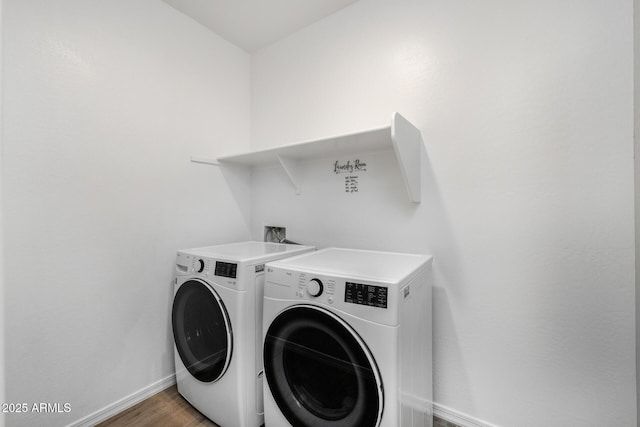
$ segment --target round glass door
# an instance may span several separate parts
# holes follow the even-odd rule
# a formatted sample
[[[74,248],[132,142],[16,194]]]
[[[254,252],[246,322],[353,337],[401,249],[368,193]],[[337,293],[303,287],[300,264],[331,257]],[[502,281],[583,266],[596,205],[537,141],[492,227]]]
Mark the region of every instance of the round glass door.
[[[381,379],[373,358],[365,344],[352,328],[335,314],[315,306],[300,305],[289,308],[276,317],[267,331],[264,347],[264,371],[270,391],[282,413],[292,425],[310,427],[375,427],[379,424],[383,407],[383,397]]]
[[[232,351],[232,340],[231,327],[228,315],[223,303],[218,294],[206,284],[198,280],[189,280],[181,285],[174,298],[172,313],[172,327],[177,351],[183,363],[189,372],[197,379],[203,382],[212,382],[218,380],[225,372],[230,362]]]

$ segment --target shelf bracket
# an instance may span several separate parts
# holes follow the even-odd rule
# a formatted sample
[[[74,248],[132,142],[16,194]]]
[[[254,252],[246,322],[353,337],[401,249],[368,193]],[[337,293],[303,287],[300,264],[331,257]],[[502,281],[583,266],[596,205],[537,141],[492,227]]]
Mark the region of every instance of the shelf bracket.
[[[277,158],[289,179],[291,183],[294,188],[296,194],[299,195],[300,193],[298,172],[298,168],[297,161],[279,154],[276,154]]]
[[[191,156],[190,159],[191,162],[207,164],[219,166],[221,165],[220,162],[214,159],[199,157],[195,156]]]
[[[391,139],[405,185],[407,189],[411,201],[417,203],[421,203],[421,147],[423,143],[420,130],[399,114],[394,112],[392,119],[391,132]]]

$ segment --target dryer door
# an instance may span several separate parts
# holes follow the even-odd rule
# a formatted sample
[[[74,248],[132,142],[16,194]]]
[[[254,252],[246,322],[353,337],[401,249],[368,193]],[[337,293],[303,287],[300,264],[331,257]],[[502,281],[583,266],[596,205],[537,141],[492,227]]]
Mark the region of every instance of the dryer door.
[[[172,325],[176,349],[184,365],[195,378],[203,382],[212,382],[218,380],[226,371],[230,363],[232,352],[232,332],[229,317],[223,302],[215,290],[203,281],[197,280],[189,280],[181,285],[175,295],[172,312]]]
[[[337,315],[319,307],[308,305],[298,305],[289,308],[278,315],[271,324],[265,337],[264,352],[264,371],[270,391],[281,412],[293,426],[321,427],[374,427],[379,425],[383,408],[383,392],[381,378],[373,357],[365,344],[355,331]]]

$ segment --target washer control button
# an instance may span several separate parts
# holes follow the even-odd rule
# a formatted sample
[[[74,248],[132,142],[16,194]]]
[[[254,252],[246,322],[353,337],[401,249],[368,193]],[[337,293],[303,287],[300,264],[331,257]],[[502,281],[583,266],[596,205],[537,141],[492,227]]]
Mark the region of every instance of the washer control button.
[[[198,259],[198,261],[196,263],[196,271],[199,273],[203,272],[203,271],[205,268],[205,264],[204,260],[200,259]]]
[[[333,304],[334,300],[334,299],[333,297],[329,297],[328,299],[328,303],[331,304]]]

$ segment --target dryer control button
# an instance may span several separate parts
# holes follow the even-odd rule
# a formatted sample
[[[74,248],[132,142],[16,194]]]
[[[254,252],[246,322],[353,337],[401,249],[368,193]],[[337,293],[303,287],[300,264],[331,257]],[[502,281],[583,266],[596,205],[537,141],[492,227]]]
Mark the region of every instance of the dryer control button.
[[[334,299],[333,297],[329,297],[328,299],[328,303],[331,304],[333,304],[334,300]]]
[[[310,280],[307,284],[306,289],[308,294],[313,297],[317,297],[321,295],[323,291],[323,284],[321,280],[316,278]]]

